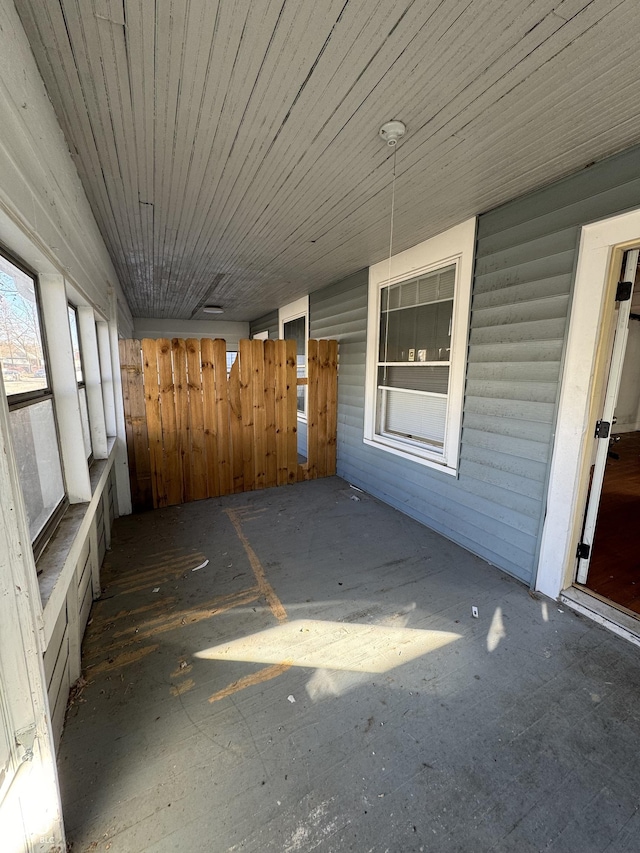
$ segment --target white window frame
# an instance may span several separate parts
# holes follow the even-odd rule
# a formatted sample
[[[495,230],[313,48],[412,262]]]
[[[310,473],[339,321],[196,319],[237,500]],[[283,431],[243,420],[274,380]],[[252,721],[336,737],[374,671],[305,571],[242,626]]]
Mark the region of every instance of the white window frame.
[[[308,350],[309,328],[309,296],[307,295],[280,308],[278,313],[279,325],[279,338],[284,340],[284,327],[285,323],[304,317],[305,321],[305,352],[306,374],[308,376]],[[304,412],[298,411],[298,420],[307,422],[307,396],[306,392],[304,396],[305,406]]]
[[[458,468],[467,350],[476,230],[476,218],[474,217],[436,236],[392,257],[369,268],[369,281],[364,424],[363,443],[378,448],[428,467],[434,468],[455,476]],[[444,440],[442,450],[437,451],[411,440],[376,433],[377,376],[380,318],[380,296],[382,288],[432,272],[452,264],[456,264],[456,277],[452,325],[449,384]]]

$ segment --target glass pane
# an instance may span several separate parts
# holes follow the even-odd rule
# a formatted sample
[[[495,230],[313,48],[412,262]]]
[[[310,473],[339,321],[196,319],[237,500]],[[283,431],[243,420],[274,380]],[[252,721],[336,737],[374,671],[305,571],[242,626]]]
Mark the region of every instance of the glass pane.
[[[237,351],[226,351],[226,361],[227,374],[228,376],[237,356]]]
[[[448,390],[449,366],[431,366],[416,364],[404,366],[379,366],[378,371],[378,385],[383,386],[408,389],[434,393],[447,394]]]
[[[20,480],[24,495],[31,538],[33,542],[64,496],[64,487],[54,420],[52,400],[46,400],[10,411],[10,421]]]
[[[379,390],[379,409],[382,413],[382,423],[378,425],[382,432],[422,442],[440,449],[443,445],[446,419],[447,398],[414,393],[394,389],[392,390]]]
[[[381,294],[381,310],[383,311],[416,306],[454,298],[456,264],[453,264],[425,275],[420,278],[403,282],[383,288]]]
[[[416,307],[394,310],[381,314],[379,362],[418,362],[449,361],[453,300],[446,300]]]
[[[304,357],[305,353],[306,337],[306,318],[303,316],[284,323],[283,328],[284,339],[288,340],[293,339],[297,341],[297,350],[298,356]]]
[[[82,387],[78,389],[81,417],[85,455],[88,460],[92,453],[92,448],[89,417],[88,412],[86,392],[86,388]]]
[[[78,383],[83,383],[83,379],[82,362],[81,357],[79,335],[76,309],[69,305],[68,310],[70,328],[76,379]]]
[[[10,395],[46,389],[48,384],[35,289],[35,283],[32,277],[23,272],[0,254],[0,357],[6,393]]]

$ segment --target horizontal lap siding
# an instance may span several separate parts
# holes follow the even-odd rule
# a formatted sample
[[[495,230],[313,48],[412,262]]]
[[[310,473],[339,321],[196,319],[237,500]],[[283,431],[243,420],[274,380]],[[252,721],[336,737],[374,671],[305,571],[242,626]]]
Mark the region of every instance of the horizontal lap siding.
[[[254,335],[260,332],[268,331],[268,335],[269,339],[279,339],[279,330],[278,311],[275,310],[255,320],[250,322],[250,335],[253,339]]]
[[[544,513],[563,352],[570,308],[570,297],[582,225],[640,205],[640,153],[637,149],[610,159],[480,217],[479,222],[460,465],[460,486],[464,489],[468,477],[529,501],[529,515],[538,524],[532,539],[533,550],[523,560],[516,574],[529,581],[533,575]],[[490,501],[490,493],[478,496]]]
[[[331,337],[339,340],[338,474],[526,582],[533,578],[544,509],[572,284],[582,224],[640,205],[640,153],[636,148],[480,217],[472,305],[463,424],[458,478],[453,477],[363,444],[364,398],[368,274],[365,270],[310,295],[310,337]]]

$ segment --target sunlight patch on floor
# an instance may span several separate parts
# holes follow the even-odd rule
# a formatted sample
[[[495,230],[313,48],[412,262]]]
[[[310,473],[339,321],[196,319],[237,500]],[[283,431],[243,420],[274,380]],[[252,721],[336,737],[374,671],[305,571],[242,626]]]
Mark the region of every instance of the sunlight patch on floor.
[[[383,673],[459,639],[461,635],[455,633],[398,627],[313,620],[297,620],[197,652],[195,656],[202,659],[242,661],[275,664],[284,662],[300,667],[375,673]]]

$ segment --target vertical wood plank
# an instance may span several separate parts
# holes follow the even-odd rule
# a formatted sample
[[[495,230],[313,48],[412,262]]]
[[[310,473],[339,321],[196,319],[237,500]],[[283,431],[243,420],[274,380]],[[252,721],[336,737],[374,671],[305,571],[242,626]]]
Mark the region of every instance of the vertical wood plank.
[[[200,340],[191,338],[186,340],[187,371],[188,387],[188,417],[190,441],[190,452],[189,463],[192,488],[192,500],[200,500],[208,497],[207,471],[205,451],[204,420],[201,367]]]
[[[277,459],[276,436],[276,371],[275,340],[265,340],[263,349],[264,355],[264,383],[265,417],[266,468],[265,487],[274,487],[277,483]]]
[[[334,476],[336,472],[337,438],[337,403],[338,381],[338,342],[331,339],[328,343],[328,368],[329,372],[327,390],[327,435],[326,458],[326,476]]]
[[[253,413],[253,445],[254,467],[254,488],[260,489],[265,487],[267,454],[266,435],[265,382],[265,374],[263,340],[251,340],[252,363],[251,386]]]
[[[185,503],[193,500],[193,486],[191,477],[190,456],[190,436],[188,412],[188,391],[186,345],[183,339],[174,338],[171,343],[173,360],[174,390],[176,418],[176,427],[178,439],[179,457],[182,471],[183,487],[183,499]]]
[[[233,417],[230,407],[230,395],[226,361],[226,342],[221,339],[215,339],[212,347],[215,378],[215,402],[217,425],[217,451],[218,471],[221,495],[229,494],[234,491],[234,478],[231,434],[230,427]]]
[[[183,485],[181,459],[176,424],[176,410],[174,396],[174,388],[171,343],[168,339],[157,339],[156,344],[160,394],[160,408],[164,454],[164,473],[167,501],[167,505],[175,505],[183,502]]]
[[[136,471],[139,494],[139,510],[153,508],[153,502],[151,480],[151,473],[144,393],[140,341],[130,341],[132,348],[130,355],[134,368],[129,372],[130,394],[133,414],[132,421]]]
[[[230,415],[230,427],[232,451],[232,485],[234,493],[244,491],[243,444],[243,432],[240,381],[239,353],[232,366],[228,380],[228,388]]]
[[[213,341],[212,339],[201,339],[200,344],[203,405],[204,457],[207,479],[207,491],[209,498],[222,494],[220,483],[220,467],[218,445],[218,426]],[[226,392],[226,377],[225,375],[224,388]]]
[[[242,420],[242,448],[243,470],[244,490],[249,491],[255,488],[254,451],[254,431],[252,385],[253,373],[252,345],[250,340],[240,340],[239,345],[240,373],[240,400]]]
[[[154,508],[167,506],[167,498],[164,474],[164,461],[161,418],[160,413],[160,397],[156,348],[156,340],[143,339],[141,343],[142,349],[143,375],[151,470],[151,482]]]
[[[151,469],[147,428],[142,366],[141,346],[139,340],[127,340],[125,344],[127,363],[128,389],[130,412],[131,436],[133,447],[135,473],[137,486],[136,491],[136,509],[141,510],[153,508],[153,502],[151,480]]]
[[[315,479],[318,475],[317,463],[318,459],[318,376],[318,340],[308,340],[308,346],[307,373],[308,377],[307,400],[307,479]]]
[[[287,483],[295,483],[298,477],[297,450],[297,346],[295,340],[286,340],[285,345],[285,353],[286,405],[287,414],[286,423],[286,453]]]
[[[280,486],[288,483],[287,430],[288,406],[287,373],[287,362],[286,341],[276,339],[275,343],[275,407],[276,473],[276,484]]]
[[[328,341],[321,339],[318,343],[318,373],[317,396],[317,421],[318,425],[317,434],[317,477],[327,477],[327,457],[326,453],[328,441],[327,402],[329,379],[329,354]]]

